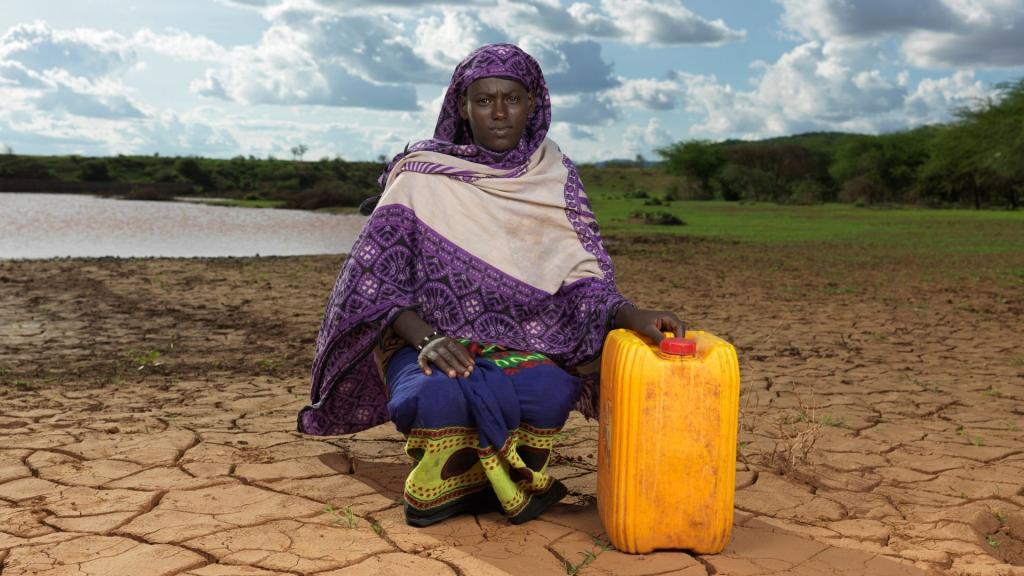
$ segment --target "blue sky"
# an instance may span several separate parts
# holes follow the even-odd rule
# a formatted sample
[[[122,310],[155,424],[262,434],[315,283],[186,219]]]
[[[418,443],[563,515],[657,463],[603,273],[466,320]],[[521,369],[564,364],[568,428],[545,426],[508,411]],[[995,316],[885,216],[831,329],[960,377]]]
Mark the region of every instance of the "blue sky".
[[[515,41],[539,59],[552,87],[554,124],[550,134],[569,155],[580,161],[654,155],[655,148],[680,139],[757,138],[815,130],[886,132],[950,119],[950,110],[990,95],[994,84],[1024,76],[1024,0],[690,0],[659,2],[646,0],[534,1],[478,0],[464,2],[313,0],[178,0],[171,2],[115,0],[6,0],[0,20],[0,148],[28,154],[138,154],[285,157],[296,143],[308,145],[307,159],[327,156],[358,160],[397,153],[406,142],[430,136],[442,93],[455,63],[479,43]]]

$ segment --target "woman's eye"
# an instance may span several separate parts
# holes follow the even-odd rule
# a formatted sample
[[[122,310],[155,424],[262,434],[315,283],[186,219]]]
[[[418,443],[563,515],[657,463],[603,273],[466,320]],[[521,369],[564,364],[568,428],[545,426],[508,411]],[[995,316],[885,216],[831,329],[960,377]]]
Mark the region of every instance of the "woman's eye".
[[[512,103],[516,103],[519,101],[519,97],[517,96],[511,96],[506,99],[507,102]]]

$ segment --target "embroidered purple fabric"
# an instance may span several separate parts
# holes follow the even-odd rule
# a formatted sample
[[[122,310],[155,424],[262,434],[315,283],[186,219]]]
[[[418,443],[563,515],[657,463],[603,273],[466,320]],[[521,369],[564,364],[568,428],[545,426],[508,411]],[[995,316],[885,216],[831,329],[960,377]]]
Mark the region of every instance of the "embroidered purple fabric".
[[[567,218],[585,249],[596,257],[604,275],[573,281],[552,295],[510,276],[459,247],[421,221],[411,209],[402,205],[385,205],[374,210],[338,276],[321,325],[313,367],[310,404],[298,413],[298,431],[316,435],[350,434],[387,421],[385,390],[372,351],[382,330],[403,310],[414,308],[424,320],[450,336],[541,352],[565,368],[581,365],[598,357],[615,311],[626,301],[616,289],[612,263],[602,244],[597,225],[572,162],[563,156],[568,175],[564,189]],[[432,150],[507,170],[503,177],[521,176],[531,154],[543,143],[550,121],[550,101],[538,64],[524,52],[509,43],[480,47],[458,66],[448,91],[433,138],[408,149]],[[538,99],[535,112],[518,147],[501,154],[475,146],[457,110],[458,96],[473,80],[494,75],[520,80]],[[403,169],[471,182],[470,174],[434,164],[409,162]],[[588,415],[596,414],[596,396],[592,390],[585,393],[576,408]]]

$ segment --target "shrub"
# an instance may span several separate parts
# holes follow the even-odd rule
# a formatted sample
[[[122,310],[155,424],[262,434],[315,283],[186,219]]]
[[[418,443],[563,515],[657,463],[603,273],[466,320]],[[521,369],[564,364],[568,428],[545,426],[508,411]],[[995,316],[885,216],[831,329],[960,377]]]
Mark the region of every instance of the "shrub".
[[[839,201],[860,205],[869,204],[882,198],[884,192],[879,185],[871,179],[865,176],[858,176],[844,182],[838,196]]]
[[[173,190],[165,188],[159,188],[152,186],[147,186],[143,185],[134,187],[126,194],[122,198],[128,200],[159,201],[170,201],[174,200],[174,195]]]
[[[671,186],[667,192],[666,199],[673,200],[691,200],[706,199],[710,198],[705,189],[698,182],[691,180],[684,179]]]
[[[825,187],[819,182],[815,180],[804,179],[796,182],[790,188],[791,191],[787,202],[791,204],[806,205],[818,203],[824,200]]]
[[[636,211],[630,214],[629,219],[632,222],[653,225],[678,226],[685,225],[684,221],[678,217],[670,213],[662,211],[654,212]]]
[[[91,182],[106,182],[111,180],[107,163],[102,160],[94,160],[83,164],[79,170],[79,176],[81,180]]]
[[[311,189],[302,191],[287,198],[283,207],[292,209],[315,210],[330,207],[356,207],[371,194],[356,188],[350,184],[337,181],[320,181]]]

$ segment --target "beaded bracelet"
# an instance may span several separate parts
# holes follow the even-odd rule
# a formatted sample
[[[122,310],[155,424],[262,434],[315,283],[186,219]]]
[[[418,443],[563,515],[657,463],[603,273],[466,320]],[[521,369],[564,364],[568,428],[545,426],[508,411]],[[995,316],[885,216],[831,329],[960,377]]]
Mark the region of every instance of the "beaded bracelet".
[[[414,347],[418,352],[423,350],[424,347],[437,338],[443,336],[435,329],[431,334],[425,336],[419,344]]]

